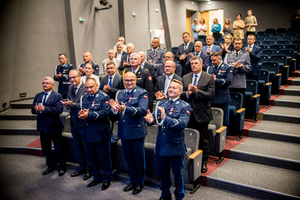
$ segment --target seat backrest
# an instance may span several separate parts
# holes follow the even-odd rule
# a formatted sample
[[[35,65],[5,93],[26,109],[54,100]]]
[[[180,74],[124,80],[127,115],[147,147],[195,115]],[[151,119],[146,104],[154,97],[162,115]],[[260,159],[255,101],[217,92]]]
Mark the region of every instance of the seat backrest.
[[[291,42],[294,44],[300,44],[300,40],[295,40]]]
[[[230,106],[235,106],[236,108],[236,110],[238,110],[242,108],[243,99],[243,95],[241,93],[235,92],[230,92],[231,99]]]
[[[276,49],[278,51],[284,48],[285,47],[281,44],[272,44],[274,45],[270,45],[270,49]]]
[[[285,55],[289,57],[294,57],[294,50],[292,49],[283,49],[279,51],[279,54],[281,54]]]
[[[172,47],[172,53],[175,55],[177,53],[178,47]]]
[[[276,33],[275,36],[279,36],[282,37],[287,36],[287,33]]]
[[[287,33],[288,32],[286,28],[277,28],[276,31],[278,33]]]
[[[292,32],[287,35],[289,36],[294,36],[296,37],[300,36],[300,33],[296,32]]]
[[[289,44],[285,46],[285,48],[292,49],[295,51],[299,52],[300,50],[300,45],[298,44]]]
[[[145,139],[145,142],[152,143],[154,143],[155,145],[156,141],[156,140],[158,132],[158,125],[151,125],[153,126],[148,126],[146,127],[147,131],[147,135]]]
[[[266,44],[258,44],[257,46],[261,47],[262,50],[267,49],[269,49],[269,46]]]
[[[270,75],[270,72],[266,69],[260,69],[260,74],[258,79],[260,80],[264,80],[266,84],[267,83],[269,82]]]
[[[270,61],[277,61],[278,63],[282,63],[284,66],[287,65],[287,56],[283,54],[276,54],[278,55],[273,55],[270,57]]]
[[[266,33],[263,31],[258,31],[257,34],[257,36],[261,36],[262,35]]]
[[[281,40],[283,38],[279,36],[272,36],[268,38],[270,39],[268,40],[278,41],[276,40]]]
[[[253,43],[257,45],[260,44],[261,44],[261,42],[257,40]]]
[[[247,86],[246,87],[246,91],[248,92],[252,92],[253,95],[256,95],[257,93],[258,86],[258,82],[255,80],[251,80],[247,79],[246,82]]]
[[[266,37],[261,37],[263,36],[259,37],[255,40],[257,40],[262,42],[263,41],[268,40],[268,38]]]
[[[223,117],[224,113],[222,109],[218,108],[212,107],[213,120],[212,120],[208,123],[215,125],[216,127],[216,129],[218,129],[222,127],[223,125]]]
[[[266,30],[265,28],[265,33],[271,33],[275,34],[276,32],[277,31],[273,28],[267,28]]]
[[[266,40],[261,43],[263,44],[269,44],[267,45],[275,44],[275,41],[273,40]]]
[[[266,69],[270,71],[270,72],[273,71],[277,74],[278,74],[280,70],[279,63],[275,61],[266,61],[268,62],[263,62],[261,66],[261,69]]]
[[[289,36],[285,36],[284,35],[283,40],[287,40],[291,41],[296,39],[296,36],[287,35]]]
[[[275,43],[280,44],[284,44],[282,45],[290,44],[290,41],[286,40],[279,40]]]
[[[198,131],[194,129],[189,128],[185,128],[184,130],[185,138],[185,142],[186,148],[188,148],[192,149],[192,153],[193,153],[199,149],[199,145],[200,135]]]
[[[268,37],[274,36],[274,33],[266,33],[261,36]]]
[[[263,54],[262,53],[261,58],[259,62],[260,63],[262,63],[266,61],[269,61],[269,56],[265,54]]]
[[[265,54],[269,56],[269,58],[272,54],[273,55],[277,54],[277,50],[275,49],[264,49],[263,51],[262,49],[262,54]]]

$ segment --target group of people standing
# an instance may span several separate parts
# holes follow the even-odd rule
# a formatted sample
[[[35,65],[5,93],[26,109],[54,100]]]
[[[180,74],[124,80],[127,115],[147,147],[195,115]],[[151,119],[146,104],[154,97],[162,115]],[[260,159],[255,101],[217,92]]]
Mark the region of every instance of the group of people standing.
[[[218,19],[214,17],[213,23],[211,27],[211,30],[212,34],[217,42],[220,37],[220,31],[222,30],[224,37],[225,36],[233,33],[233,37],[235,39],[244,39],[244,29],[246,26],[246,35],[253,34],[255,35],[257,23],[257,21],[256,17],[252,15],[252,10],[248,10],[247,12],[247,16],[243,21],[242,18],[242,14],[238,13],[237,15],[237,19],[233,22],[232,26],[232,30],[231,28],[230,19],[226,18],[223,26],[223,30],[221,29],[221,25],[218,23]],[[205,37],[202,37],[207,35],[208,28],[203,18],[201,18],[198,23],[198,19],[195,19],[193,24],[192,25],[194,40],[200,40],[204,38]],[[232,31],[233,28],[233,32]]]

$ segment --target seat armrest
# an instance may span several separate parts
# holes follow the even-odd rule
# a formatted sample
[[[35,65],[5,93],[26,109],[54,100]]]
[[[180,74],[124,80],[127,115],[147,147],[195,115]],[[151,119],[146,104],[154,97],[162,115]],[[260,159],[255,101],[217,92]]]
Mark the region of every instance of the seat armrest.
[[[241,113],[246,110],[244,109],[246,108],[240,108],[242,109],[237,110],[237,113]]]
[[[267,85],[272,85],[272,82],[268,82],[268,83],[265,84]]]
[[[189,156],[189,180],[191,181],[195,181],[200,177],[201,173],[202,163],[203,151],[201,150],[197,150],[197,151],[193,153],[193,154]]]
[[[252,97],[255,98],[256,98],[260,96],[260,94],[257,94]]]
[[[225,148],[225,142],[226,138],[227,128],[226,126],[223,126],[217,130],[216,131],[217,135],[216,136],[216,151],[217,153],[221,153]]]
[[[283,74],[279,73],[277,74],[275,75],[277,76],[281,76]]]

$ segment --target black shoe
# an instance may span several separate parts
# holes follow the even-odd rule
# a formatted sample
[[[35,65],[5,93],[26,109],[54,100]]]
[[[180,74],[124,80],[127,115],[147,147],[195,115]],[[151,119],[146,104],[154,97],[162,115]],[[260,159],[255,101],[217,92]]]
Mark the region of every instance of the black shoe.
[[[141,192],[143,188],[143,185],[140,185],[138,186],[134,189],[132,193],[135,194],[137,194]]]
[[[46,175],[56,170],[54,169],[56,168],[49,168],[48,166],[47,170],[42,173],[42,175]]]
[[[66,170],[67,169],[62,169],[60,170],[59,171],[58,176],[63,176],[65,174]]]
[[[131,184],[127,185],[124,189],[123,187],[123,191],[127,192],[128,191],[132,190],[136,188],[136,184],[129,183]]]
[[[70,175],[72,176],[70,177],[76,177],[80,175],[85,173],[85,170],[78,170]]]
[[[95,186],[103,181],[101,180],[93,180],[92,182],[87,185],[87,187],[91,187]]]
[[[202,168],[201,172],[203,173],[207,172],[207,167],[206,163],[204,163],[202,164]]]
[[[160,199],[158,200],[171,200],[172,198],[171,193],[169,196],[165,197],[160,197]]]
[[[83,180],[85,180],[89,179],[92,175],[90,170],[89,170],[85,173],[85,177],[84,175]]]
[[[110,184],[110,182],[104,182],[102,186],[101,190],[107,190],[105,189],[109,188]]]

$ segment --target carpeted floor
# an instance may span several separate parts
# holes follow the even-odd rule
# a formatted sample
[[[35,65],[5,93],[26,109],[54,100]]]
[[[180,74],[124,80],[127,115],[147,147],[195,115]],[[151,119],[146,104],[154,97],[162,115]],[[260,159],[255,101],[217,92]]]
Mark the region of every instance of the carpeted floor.
[[[146,178],[144,191],[137,195],[132,195],[131,192],[123,192],[122,188],[128,184],[129,178],[127,173],[114,171],[114,179],[110,188],[105,191],[101,191],[101,184],[91,188],[87,188],[86,185],[92,180],[83,181],[82,176],[71,178],[70,175],[75,170],[76,166],[72,165],[68,165],[66,174],[59,178],[56,171],[48,175],[42,177],[41,173],[46,169],[45,162],[45,158],[36,156],[13,154],[0,154],[0,167],[1,199],[10,200],[23,199],[21,200],[34,199],[73,199],[89,199],[112,200],[119,199],[117,200],[138,199],[146,200],[159,199],[160,195],[159,184],[159,179]],[[197,200],[208,199],[206,200],[215,199],[229,200],[248,199],[253,199],[245,196],[214,188],[202,186],[195,194],[191,195],[189,192],[190,186],[186,186],[186,195],[185,199]],[[172,187],[170,191],[174,191],[174,187]]]

